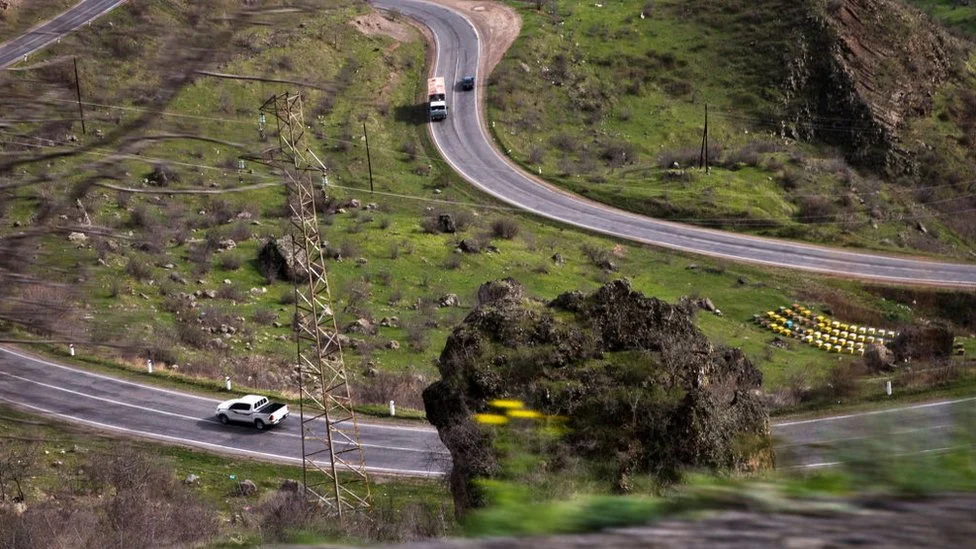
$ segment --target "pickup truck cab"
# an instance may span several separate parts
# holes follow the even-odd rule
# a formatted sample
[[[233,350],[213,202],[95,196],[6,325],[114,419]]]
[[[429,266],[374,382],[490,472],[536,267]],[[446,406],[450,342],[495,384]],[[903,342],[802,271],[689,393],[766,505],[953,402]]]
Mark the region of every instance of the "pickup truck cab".
[[[223,424],[234,422],[252,424],[257,430],[262,430],[266,427],[278,424],[290,414],[286,405],[281,403],[272,403],[265,397],[257,395],[247,395],[243,397],[222,402],[217,406],[216,415],[219,421]]]

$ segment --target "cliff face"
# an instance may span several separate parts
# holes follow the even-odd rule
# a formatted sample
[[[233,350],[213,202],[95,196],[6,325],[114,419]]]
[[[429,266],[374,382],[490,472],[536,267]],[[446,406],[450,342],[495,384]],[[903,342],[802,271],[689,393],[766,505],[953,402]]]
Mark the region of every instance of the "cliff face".
[[[814,0],[807,20],[796,36],[795,47],[788,64],[785,99],[788,116],[783,128],[785,134],[805,139],[816,139],[842,147],[853,162],[894,173],[913,172],[913,159],[900,139],[907,119],[931,113],[935,92],[950,80],[963,63],[963,45],[930,22],[924,15],[896,0],[830,0],[824,5]]]
[[[643,296],[623,281],[612,282],[591,294],[567,293],[547,304],[524,299],[519,284],[511,279],[483,285],[478,306],[452,333],[440,357],[441,380],[424,390],[427,418],[434,424],[453,457],[451,484],[458,513],[485,503],[473,479],[491,477],[500,471],[491,430],[475,424],[471,415],[487,411],[490,399],[518,398],[537,411],[566,417],[568,433],[561,442],[563,451],[608,465],[618,486],[625,487],[628,474],[654,474],[666,480],[684,468],[750,470],[771,465],[768,417],[757,395],[763,377],[738,349],[716,349],[694,325],[691,309]]]

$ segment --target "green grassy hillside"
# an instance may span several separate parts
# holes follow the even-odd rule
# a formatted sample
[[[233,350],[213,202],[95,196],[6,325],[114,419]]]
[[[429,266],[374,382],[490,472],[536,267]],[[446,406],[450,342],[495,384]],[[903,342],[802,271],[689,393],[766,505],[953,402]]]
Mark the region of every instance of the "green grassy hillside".
[[[810,49],[825,47],[808,37],[826,16],[820,3],[777,0],[725,1],[627,0],[603,4],[555,2],[538,12],[532,4],[512,2],[524,19],[523,33],[491,77],[488,93],[489,115],[497,140],[521,164],[569,190],[632,211],[695,224],[840,245],[969,257],[973,236],[968,226],[953,223],[950,205],[960,208],[970,195],[954,181],[921,176],[909,181],[850,166],[842,159],[846,152],[819,144],[864,121],[818,118],[814,111],[799,126],[822,137],[812,141],[792,139],[796,83],[822,55]],[[710,174],[696,168],[700,161],[706,103],[709,109]],[[968,174],[964,165],[953,165],[952,173]],[[923,233],[916,222],[934,230]]]

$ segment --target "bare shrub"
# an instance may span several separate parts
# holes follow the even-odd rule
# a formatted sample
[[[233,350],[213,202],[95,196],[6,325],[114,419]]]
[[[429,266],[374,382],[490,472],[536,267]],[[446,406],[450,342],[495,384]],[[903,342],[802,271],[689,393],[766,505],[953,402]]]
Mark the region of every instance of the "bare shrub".
[[[411,163],[415,161],[417,157],[417,149],[416,145],[412,142],[406,142],[401,145],[400,150],[406,157],[406,161]]]
[[[612,254],[610,250],[604,249],[587,243],[581,246],[581,252],[589,261],[593,265],[602,267],[612,261]]]
[[[493,236],[497,238],[512,239],[518,235],[520,228],[518,224],[514,219],[508,218],[499,218],[492,222],[491,228]]]
[[[196,322],[176,322],[176,335],[179,342],[187,346],[197,349],[205,349],[209,347],[209,339],[206,333],[200,327]]]
[[[398,243],[394,242],[390,244],[390,248],[389,255],[390,259],[395,260],[399,258],[400,252],[400,247]]]
[[[451,270],[456,270],[460,268],[463,264],[462,259],[460,254],[453,253],[446,258],[442,265],[444,269]]]
[[[389,286],[392,281],[393,277],[391,272],[387,270],[380,270],[376,275],[376,282],[382,286]]]
[[[262,309],[255,312],[252,318],[255,323],[262,325],[270,325],[276,320],[278,315],[275,311],[266,309]]]
[[[658,155],[657,160],[658,166],[663,169],[672,169],[676,165],[680,168],[685,168],[697,165],[700,157],[700,149],[686,148],[682,149],[664,150]]]
[[[222,284],[217,291],[217,297],[221,299],[225,299],[237,302],[242,302],[246,300],[246,293],[235,284]]]
[[[427,351],[429,343],[429,328],[425,326],[422,320],[417,318],[410,318],[402,322],[403,329],[406,335],[408,346],[413,350],[419,352]]]
[[[533,146],[530,151],[528,157],[528,162],[532,164],[540,164],[544,157],[544,151],[541,147],[537,146]]]
[[[801,201],[799,205],[798,220],[807,223],[813,223],[827,221],[834,218],[837,213],[837,205],[827,197],[819,196],[806,196]]]
[[[152,267],[147,258],[143,256],[131,256],[128,261],[125,268],[125,272],[137,280],[142,281],[149,280],[153,275]]]
[[[365,379],[354,384],[352,388],[356,402],[366,404],[386,404],[393,399],[398,405],[419,410],[423,410],[424,406],[421,396],[422,392],[428,383],[422,376],[408,373],[400,373],[380,372],[373,377]]]
[[[221,269],[228,271],[236,271],[243,265],[243,258],[237,254],[223,254],[218,263]]]
[[[575,152],[577,148],[577,137],[568,133],[557,133],[550,138],[550,144],[555,148],[565,152]]]

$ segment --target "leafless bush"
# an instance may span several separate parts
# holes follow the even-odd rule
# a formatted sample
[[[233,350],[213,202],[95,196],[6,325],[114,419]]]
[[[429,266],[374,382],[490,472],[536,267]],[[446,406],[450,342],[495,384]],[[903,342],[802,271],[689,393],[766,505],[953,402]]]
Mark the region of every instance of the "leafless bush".
[[[358,382],[352,387],[356,402],[364,404],[385,404],[392,400],[405,407],[422,410],[424,406],[421,395],[428,382],[421,376],[405,373],[380,372],[374,376]]]
[[[39,452],[39,446],[36,442],[23,445],[7,442],[6,444],[0,444],[0,502],[11,500],[19,502],[24,501],[25,497],[24,488],[27,481],[32,477]]]
[[[568,133],[557,133],[550,138],[550,144],[555,148],[565,152],[575,152],[577,148],[577,137]]]
[[[463,264],[462,259],[460,254],[453,253],[445,259],[442,265],[444,269],[451,270],[456,270],[460,268]]]
[[[243,258],[237,254],[231,254],[224,254],[220,257],[219,264],[220,268],[226,271],[236,271],[243,265]]]
[[[685,168],[697,165],[700,157],[700,149],[685,148],[683,149],[665,150],[660,153],[657,158],[657,163],[660,168],[665,169],[671,169],[676,165],[680,168]]]
[[[277,318],[277,314],[275,311],[266,309],[260,309],[254,313],[253,318],[252,316],[254,322],[261,325],[271,325]]]
[[[242,302],[246,300],[246,293],[235,284],[222,284],[217,291],[217,297],[220,299],[224,299],[236,302]]]
[[[533,146],[530,151],[528,158],[528,162],[532,164],[540,164],[544,157],[544,151],[541,147],[537,146]]]
[[[400,148],[400,152],[405,153],[407,162],[414,162],[417,157],[417,149],[416,145],[412,142],[404,142]]]
[[[125,272],[137,280],[142,281],[149,280],[152,276],[153,273],[151,264],[146,257],[134,255],[129,258],[125,268]]]
[[[411,318],[404,321],[402,325],[406,335],[408,345],[413,351],[422,352],[426,350],[429,344],[428,336],[429,330],[424,324],[422,320],[417,318]]]
[[[610,250],[604,249],[587,243],[581,246],[581,252],[590,262],[592,264],[596,266],[602,266],[612,261],[612,254]]]
[[[834,218],[837,213],[837,205],[827,197],[819,196],[806,196],[800,202],[800,209],[798,213],[798,220],[802,222],[813,223],[828,221]]]
[[[383,217],[378,224],[379,229],[384,230],[388,229],[391,225],[392,223],[391,219],[387,217]]]
[[[185,321],[176,323],[175,329],[177,338],[179,342],[189,347],[197,349],[205,349],[209,347],[209,337],[201,328],[198,324],[194,322]]]
[[[493,221],[491,227],[493,236],[497,238],[511,239],[516,237],[519,233],[520,228],[518,224],[514,219],[508,218],[500,218]]]

